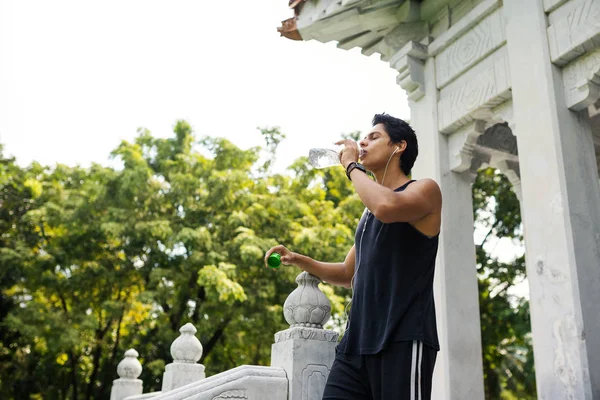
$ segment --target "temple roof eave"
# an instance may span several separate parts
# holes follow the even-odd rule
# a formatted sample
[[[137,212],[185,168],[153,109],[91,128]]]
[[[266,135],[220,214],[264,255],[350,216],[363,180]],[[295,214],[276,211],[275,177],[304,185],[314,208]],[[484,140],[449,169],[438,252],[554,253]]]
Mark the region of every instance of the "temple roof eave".
[[[282,22],[282,26],[277,29],[280,35],[292,40],[316,40],[324,43],[332,41],[338,41],[338,47],[347,50],[357,47],[361,48],[363,54],[369,56],[375,53],[379,53],[383,61],[388,61],[393,54],[411,40],[418,40],[428,35],[426,22],[420,20],[419,7],[420,2],[412,0],[383,0],[379,1],[347,0],[308,2],[304,0],[291,0],[290,5],[294,10],[294,17]]]

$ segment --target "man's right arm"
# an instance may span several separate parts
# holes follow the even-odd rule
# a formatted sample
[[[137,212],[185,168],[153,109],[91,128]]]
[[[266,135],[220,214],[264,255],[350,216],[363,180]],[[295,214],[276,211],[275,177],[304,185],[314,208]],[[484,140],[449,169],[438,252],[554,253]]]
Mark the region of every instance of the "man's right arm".
[[[354,274],[355,262],[355,248],[354,244],[342,263],[327,263],[314,260],[311,258],[297,253],[293,253],[283,246],[276,246],[267,252],[265,259],[273,252],[279,253],[283,264],[294,265],[309,273],[318,277],[323,281],[335,285],[350,288],[351,281]]]

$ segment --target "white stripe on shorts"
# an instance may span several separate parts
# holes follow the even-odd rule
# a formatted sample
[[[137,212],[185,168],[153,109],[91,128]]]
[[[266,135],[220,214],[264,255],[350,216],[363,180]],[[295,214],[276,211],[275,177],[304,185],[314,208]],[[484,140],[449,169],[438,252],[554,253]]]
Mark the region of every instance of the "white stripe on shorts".
[[[418,400],[422,400],[421,387],[421,379],[422,359],[423,343],[419,341],[414,340],[413,343],[412,353],[411,370],[410,396],[410,400],[417,400],[418,395]],[[418,379],[417,376],[417,369],[418,371]]]
[[[418,361],[418,375],[419,373],[418,380],[418,400],[422,399],[421,389],[421,385],[422,367],[421,368],[422,362],[423,342],[419,342]]]
[[[415,397],[416,375],[417,354],[418,350],[418,341],[414,340],[416,341],[413,341],[412,354],[411,371],[410,392],[410,400],[416,400]]]

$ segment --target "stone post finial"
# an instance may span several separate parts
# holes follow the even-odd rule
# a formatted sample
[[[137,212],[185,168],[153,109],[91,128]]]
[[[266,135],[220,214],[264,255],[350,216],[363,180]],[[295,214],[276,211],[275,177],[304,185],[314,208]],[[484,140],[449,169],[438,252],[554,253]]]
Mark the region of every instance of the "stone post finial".
[[[319,278],[304,271],[297,276],[296,281],[298,287],[289,295],[284,304],[284,317],[291,327],[302,327],[323,328],[323,325],[331,318],[331,307],[330,302],[318,286],[320,282]]]
[[[170,351],[173,358],[173,362],[165,366],[165,372],[163,375],[162,392],[166,392],[188,384],[205,378],[204,365],[198,363],[202,356],[203,350],[201,343],[195,335],[198,331],[191,323],[187,323],[179,329],[180,335],[171,343]]]
[[[302,272],[295,278],[298,286],[288,297],[284,304],[284,316],[291,328],[275,333],[275,342],[272,347],[271,366],[283,368],[286,372],[289,380],[289,400],[321,399],[324,390],[325,384],[335,356],[335,349],[337,345],[338,333],[334,331],[323,329],[323,325],[331,318],[331,305],[327,297],[319,288],[320,279],[306,272]]]
[[[143,370],[141,364],[137,358],[139,355],[137,351],[133,349],[130,349],[125,352],[124,358],[117,366],[117,372],[120,378],[113,381],[113,385],[111,389],[111,400],[122,400],[130,396],[141,395],[143,391],[143,385],[141,380],[137,379]]]
[[[197,330],[190,322],[181,327],[179,331],[181,334],[172,344],[170,348],[170,352],[175,363],[197,363],[203,355],[203,348],[200,341],[196,337]]]
[[[117,372],[120,378],[127,379],[137,379],[141,374],[142,370],[142,366],[137,357],[139,356],[138,352],[134,349],[128,349],[124,354],[124,359],[118,364],[117,368]]]

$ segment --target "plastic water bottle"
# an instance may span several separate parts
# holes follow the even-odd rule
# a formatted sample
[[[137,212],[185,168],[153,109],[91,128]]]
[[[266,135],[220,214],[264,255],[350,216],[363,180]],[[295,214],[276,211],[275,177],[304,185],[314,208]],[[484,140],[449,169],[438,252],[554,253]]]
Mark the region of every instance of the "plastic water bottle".
[[[319,169],[333,166],[340,165],[339,150],[330,149],[326,148],[314,148],[309,150],[309,163],[315,168]]]

